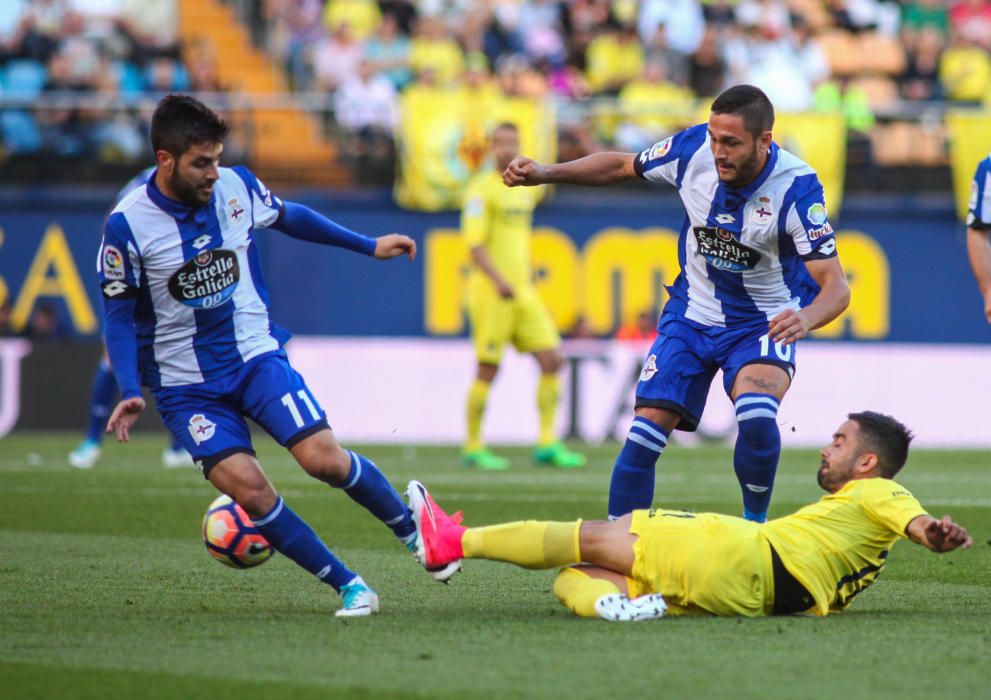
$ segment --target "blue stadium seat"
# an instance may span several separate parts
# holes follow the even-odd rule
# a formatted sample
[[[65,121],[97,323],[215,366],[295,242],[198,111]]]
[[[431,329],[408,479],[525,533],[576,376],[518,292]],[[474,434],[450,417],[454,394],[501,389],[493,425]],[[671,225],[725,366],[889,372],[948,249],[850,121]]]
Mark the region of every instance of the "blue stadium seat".
[[[34,119],[28,112],[21,110],[2,110],[0,114],[0,141],[7,152],[13,154],[28,154],[40,152],[42,145],[42,137],[40,129]]]
[[[4,73],[3,81],[6,93],[17,99],[34,99],[42,92],[47,78],[47,72],[45,66],[37,61],[25,59],[17,59],[9,62]]]
[[[146,88],[146,80],[143,72],[139,67],[132,63],[125,61],[119,61],[114,63],[114,69],[116,73],[120,92],[126,94],[142,93]]]

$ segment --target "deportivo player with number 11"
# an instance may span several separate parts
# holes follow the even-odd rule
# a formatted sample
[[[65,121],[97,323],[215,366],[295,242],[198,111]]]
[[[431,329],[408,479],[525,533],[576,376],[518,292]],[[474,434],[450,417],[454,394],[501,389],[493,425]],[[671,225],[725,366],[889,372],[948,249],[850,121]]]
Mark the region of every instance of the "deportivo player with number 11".
[[[774,108],[761,90],[744,84],[727,90],[714,100],[709,121],[681,132],[640,153],[597,153],[572,162],[545,166],[523,156],[513,160],[502,175],[507,186],[571,183],[598,187],[637,177],[677,187],[687,214],[679,236],[680,273],[673,284],[637,387],[636,416],[612,473],[608,512],[612,519],[653,504],[655,465],[672,429],[696,430],[716,370],[723,369],[724,389],[734,402],[739,429],[733,463],[742,489],[745,518],[760,522],[766,520],[781,444],[776,418],[778,406],[790,386],[796,365],[796,341],[839,316],[849,304],[849,288],[838,258],[833,231],[829,223],[821,184],[812,168],[773,142]]]
[[[204,475],[218,490],[231,496],[247,513],[273,547],[340,593],[343,604],[336,616],[364,616],[378,611],[378,597],[359,575],[348,569],[278,494],[257,462],[245,418],[249,417],[288,450],[309,475],[339,489],[382,521],[411,550],[417,549],[416,535],[409,508],[371,460],[341,447],[330,428],[325,413],[282,349],[290,334],[270,322],[267,292],[255,243],[256,229],[269,228],[302,240],[340,247],[375,258],[416,257],[415,241],[396,233],[374,239],[349,231],[304,206],[278,199],[246,167],[219,168],[227,124],[193,97],[170,95],[161,101],[152,118],[151,139],[158,167],[148,181],[123,199],[106,220],[97,271],[105,300],[105,342],[122,396],[107,425],[124,443],[144,407],[139,384],[149,387],[164,422],[201,467]],[[437,580],[447,580],[457,567],[431,573]]]

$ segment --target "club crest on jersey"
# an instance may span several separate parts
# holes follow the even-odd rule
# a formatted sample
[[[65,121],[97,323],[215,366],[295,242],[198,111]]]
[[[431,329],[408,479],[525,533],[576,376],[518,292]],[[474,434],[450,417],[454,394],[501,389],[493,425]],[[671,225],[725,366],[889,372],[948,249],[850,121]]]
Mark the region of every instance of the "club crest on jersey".
[[[190,419],[188,425],[188,430],[194,441],[198,445],[214,436],[216,429],[216,425],[202,414],[195,414]]]
[[[826,222],[828,214],[825,205],[821,203],[813,203],[807,211],[807,217],[809,221],[813,226],[820,227]]]
[[[773,211],[770,206],[770,199],[767,197],[760,197],[758,200],[758,206],[751,211],[751,222],[758,224],[765,224],[770,222],[774,216]]]
[[[244,207],[240,206],[237,198],[232,198],[228,200],[226,210],[229,221],[233,224],[239,223],[245,213]]]
[[[646,359],[640,375],[640,381],[648,381],[657,373],[656,358],[656,354],[650,354]]]
[[[761,254],[757,251],[744,245],[732,237],[732,233],[717,227],[694,227],[693,231],[698,245],[697,253],[705,258],[709,265],[718,269],[733,272],[739,272],[756,267],[761,258]]]
[[[201,252],[189,260],[170,277],[168,287],[171,296],[182,304],[196,308],[213,308],[228,302],[233,295],[239,281],[240,274],[237,256],[233,251],[218,248]]]
[[[114,246],[110,245],[106,245],[103,250],[102,256],[103,272],[105,278],[109,280],[124,280],[125,276],[122,253]]]

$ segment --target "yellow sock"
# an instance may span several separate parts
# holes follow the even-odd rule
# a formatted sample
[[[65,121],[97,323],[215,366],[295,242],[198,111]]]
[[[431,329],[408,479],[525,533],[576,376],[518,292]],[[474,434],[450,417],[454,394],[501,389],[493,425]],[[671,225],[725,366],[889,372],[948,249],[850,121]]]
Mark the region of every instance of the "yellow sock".
[[[482,424],[486,407],[490,383],[476,378],[471,385],[468,395],[466,412],[467,418],[467,437],[464,448],[468,452],[475,451],[483,448],[481,434]]]
[[[467,529],[461,541],[465,558],[481,558],[509,562],[525,568],[536,569],[554,568],[581,562],[579,543],[581,520],[568,523],[541,521],[522,521],[500,525]]]
[[[558,600],[566,607],[574,613],[583,617],[597,617],[594,607],[596,601],[603,595],[621,593],[619,587],[613,582],[603,579],[591,577],[580,569],[571,566],[562,570],[554,581],[553,591]]]
[[[560,392],[560,377],[556,374],[541,374],[538,385],[537,396],[537,402],[539,414],[539,431],[538,446],[546,446],[556,441],[554,426]]]

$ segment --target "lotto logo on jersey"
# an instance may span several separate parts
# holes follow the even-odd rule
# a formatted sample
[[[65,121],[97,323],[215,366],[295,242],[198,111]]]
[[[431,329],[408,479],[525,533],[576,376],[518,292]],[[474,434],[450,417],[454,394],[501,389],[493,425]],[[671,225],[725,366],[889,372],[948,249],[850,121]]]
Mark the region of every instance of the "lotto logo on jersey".
[[[103,250],[102,259],[104,277],[109,280],[124,280],[125,276],[123,265],[123,258],[121,252],[114,246],[110,245],[106,245]]]
[[[216,429],[216,425],[202,414],[195,414],[189,419],[188,430],[194,441],[198,445],[210,439],[215,433]]]
[[[186,305],[196,308],[214,308],[227,302],[233,295],[239,281],[239,267],[236,253],[223,249],[204,250],[187,262],[170,277],[168,284],[169,291],[173,298]]]

